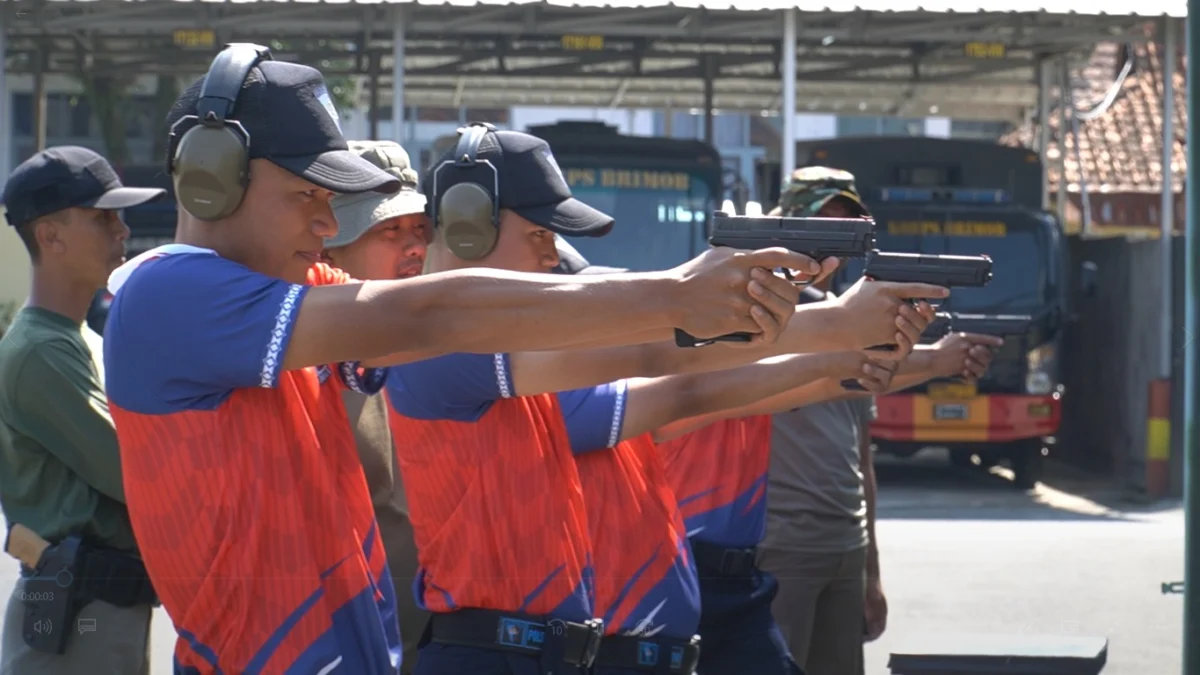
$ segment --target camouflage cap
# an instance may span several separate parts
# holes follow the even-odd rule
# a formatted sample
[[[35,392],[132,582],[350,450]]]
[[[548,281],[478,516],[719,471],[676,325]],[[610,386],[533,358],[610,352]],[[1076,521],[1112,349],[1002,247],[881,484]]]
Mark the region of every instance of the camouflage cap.
[[[788,181],[784,184],[780,194],[779,207],[783,215],[795,217],[814,217],[828,202],[839,197],[848,201],[859,211],[858,215],[870,217],[869,211],[863,203],[855,185],[854,175],[846,171],[827,167],[811,166],[795,170]]]

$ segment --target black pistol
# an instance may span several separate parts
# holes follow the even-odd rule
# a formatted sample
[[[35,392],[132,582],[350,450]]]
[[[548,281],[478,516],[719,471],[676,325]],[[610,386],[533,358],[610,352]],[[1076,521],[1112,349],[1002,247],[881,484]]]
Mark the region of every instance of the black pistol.
[[[861,258],[875,247],[875,225],[873,220],[812,217],[733,216],[717,211],[713,217],[713,224],[709,245],[751,250],[775,247],[783,247],[819,261],[829,257],[848,258]],[[749,342],[753,335],[744,331],[707,339],[699,339],[677,328],[675,332],[677,347],[704,346],[718,341]]]
[[[917,254],[871,251],[867,255],[863,274],[865,278],[876,281],[907,283],[925,283],[952,289],[956,287],[982,287],[987,285],[992,277],[992,260],[987,255],[967,256],[931,254]],[[863,387],[854,379],[842,380],[843,388],[853,391],[864,391]],[[871,351],[892,351],[896,349],[896,344],[869,346]]]
[[[995,315],[956,313],[938,313],[934,321],[930,323],[922,335],[923,342],[933,343],[954,332],[962,332],[994,336],[1007,340],[1011,338],[1025,335],[1034,321],[1032,315]]]

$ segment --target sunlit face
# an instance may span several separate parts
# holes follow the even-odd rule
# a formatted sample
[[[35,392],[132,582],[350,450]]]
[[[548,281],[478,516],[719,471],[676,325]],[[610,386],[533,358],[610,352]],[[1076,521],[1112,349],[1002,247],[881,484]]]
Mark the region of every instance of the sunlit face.
[[[427,216],[421,213],[390,218],[377,224],[355,241],[347,245],[327,250],[326,254],[333,265],[346,272],[355,279],[368,280],[387,280],[408,278],[419,275],[422,271],[426,256],[431,230]]]
[[[535,224],[511,211],[502,210],[497,241],[493,251],[482,260],[470,261],[457,258],[446,249],[444,242],[437,242],[435,251],[430,251],[432,271],[471,267],[482,267],[520,272],[537,273],[548,273],[560,262],[553,232]]]
[[[835,197],[826,203],[819,211],[817,215],[820,217],[833,218],[856,218],[860,217],[860,212],[856,207],[845,198]]]
[[[70,208],[49,217],[34,225],[39,251],[39,265],[52,265],[59,271],[76,279],[82,284],[100,288],[104,286],[110,273],[125,261],[125,244],[130,232],[117,211],[88,208]]]
[[[223,256],[237,261],[258,272],[296,283],[304,283],[308,269],[321,259],[324,239],[337,234],[337,223],[330,205],[334,193],[311,183],[263,159],[253,159],[250,164],[250,182],[243,201],[237,212],[222,224]]]

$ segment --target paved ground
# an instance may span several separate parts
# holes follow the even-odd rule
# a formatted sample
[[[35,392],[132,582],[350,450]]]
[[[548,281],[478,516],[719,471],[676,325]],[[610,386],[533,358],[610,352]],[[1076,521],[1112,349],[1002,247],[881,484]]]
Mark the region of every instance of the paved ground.
[[[1148,508],[1125,503],[1112,490],[1065,476],[1054,476],[1032,494],[1017,492],[1000,472],[951,470],[938,456],[914,462],[880,465],[882,519],[878,526],[884,582],[890,605],[889,629],[881,639],[867,647],[867,674],[884,675],[890,650],[916,638],[958,633],[1026,635],[1100,636],[1109,638],[1109,659],[1103,675],[1173,675],[1181,671],[1182,596],[1161,594],[1160,583],[1183,579],[1183,514],[1178,503]]]
[[[1056,474],[1031,495],[1015,491],[1001,472],[951,470],[938,456],[900,462],[881,461],[881,538],[884,581],[892,609],[888,632],[867,650],[867,675],[886,675],[889,651],[913,639],[952,633],[980,633],[1022,635],[1106,636],[1110,641],[1109,664],[1103,675],[1173,675],[1181,670],[1182,597],[1161,595],[1160,583],[1183,579],[1183,516],[1178,504],[1150,508],[1132,506],[1095,483]],[[160,611],[154,625],[154,675],[169,675],[174,636],[168,617]],[[8,598],[16,566],[0,561],[0,597]],[[96,637],[103,637],[104,626],[96,626]]]

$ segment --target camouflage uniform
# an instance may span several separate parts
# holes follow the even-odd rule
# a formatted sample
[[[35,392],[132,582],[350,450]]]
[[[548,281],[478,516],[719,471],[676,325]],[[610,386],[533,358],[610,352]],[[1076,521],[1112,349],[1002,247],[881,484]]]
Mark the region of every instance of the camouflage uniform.
[[[855,185],[854,174],[834,168],[816,166],[797,169],[783,185],[780,196],[779,205],[782,215],[796,217],[813,217],[830,201],[837,198],[847,200],[863,216],[870,216],[869,211],[863,203]]]

